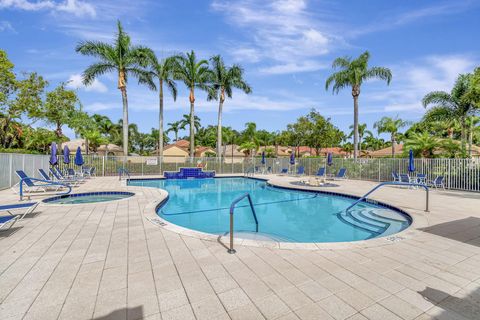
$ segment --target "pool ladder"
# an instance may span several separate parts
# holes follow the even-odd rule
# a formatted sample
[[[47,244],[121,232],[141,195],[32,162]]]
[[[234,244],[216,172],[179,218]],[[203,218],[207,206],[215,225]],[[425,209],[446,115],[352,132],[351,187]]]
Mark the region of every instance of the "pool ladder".
[[[119,176],[119,180],[122,180],[122,176],[127,176],[127,181],[131,180],[130,179],[130,174],[128,170],[124,168],[120,168],[118,171]]]
[[[247,198],[256,224],[256,232],[258,232],[258,220],[256,214],[251,197],[249,193],[247,193],[235,199],[232,203],[230,207],[230,246],[227,253],[233,254],[237,251],[233,248],[234,228],[234,211],[236,204],[245,198]]]

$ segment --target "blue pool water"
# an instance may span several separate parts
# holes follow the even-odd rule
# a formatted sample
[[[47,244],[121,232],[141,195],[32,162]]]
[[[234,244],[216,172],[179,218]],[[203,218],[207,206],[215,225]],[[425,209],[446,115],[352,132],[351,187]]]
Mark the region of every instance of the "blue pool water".
[[[161,188],[169,192],[169,199],[157,212],[160,217],[174,224],[199,231],[214,234],[225,234],[229,229],[229,208],[232,201],[239,196],[247,192],[251,194],[259,224],[259,232],[255,233],[255,222],[247,199],[243,200],[238,204],[234,215],[236,231],[246,238],[257,236],[279,241],[296,242],[337,242],[361,240],[384,236],[398,232],[409,226],[410,220],[408,216],[393,210],[369,203],[362,203],[356,206],[347,215],[344,211],[355,199],[327,194],[297,191],[271,187],[262,181],[245,178],[217,178],[215,179],[178,180],[130,180],[129,185]]]

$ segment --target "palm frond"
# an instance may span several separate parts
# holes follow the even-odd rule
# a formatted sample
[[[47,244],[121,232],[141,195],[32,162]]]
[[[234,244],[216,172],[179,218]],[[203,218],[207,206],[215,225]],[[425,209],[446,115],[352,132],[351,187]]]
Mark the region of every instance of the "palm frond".
[[[334,60],[332,64],[332,68],[341,68],[348,69],[351,63],[351,57],[350,57],[344,56],[346,57],[339,57]]]
[[[100,62],[99,63],[95,63],[91,65],[83,72],[82,76],[82,80],[83,84],[87,86],[93,83],[93,82],[96,78],[105,74],[112,71],[116,70],[116,65]]]
[[[431,104],[435,104],[439,106],[451,107],[453,103],[451,95],[446,92],[442,91],[433,91],[424,96],[423,100],[422,98],[422,103],[424,107],[426,107]]]
[[[392,73],[390,69],[389,68],[381,67],[373,67],[369,69],[368,69],[365,75],[365,79],[370,79],[377,78],[383,80],[387,82],[387,84],[390,84],[392,77]]]
[[[97,57],[105,61],[113,62],[112,56],[114,56],[113,52],[116,50],[109,44],[97,41],[83,41],[78,43],[75,49],[76,52],[84,55]]]

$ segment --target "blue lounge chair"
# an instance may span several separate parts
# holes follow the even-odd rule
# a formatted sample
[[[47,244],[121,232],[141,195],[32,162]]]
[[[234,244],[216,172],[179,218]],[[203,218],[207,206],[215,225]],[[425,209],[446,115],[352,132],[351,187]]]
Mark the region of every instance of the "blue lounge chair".
[[[288,168],[282,168],[279,174],[282,175],[288,174]]]
[[[299,166],[297,169],[296,175],[299,176],[301,176],[305,174],[305,170],[304,166]]]
[[[325,176],[326,171],[325,168],[326,167],[320,167],[316,174],[316,176],[321,177]]]
[[[28,176],[24,171],[20,170],[16,170],[15,172],[20,179],[20,181],[12,187],[12,190],[20,195],[20,200],[22,200],[24,193],[46,192],[51,191],[56,192],[62,188],[68,188],[68,191],[62,194],[67,194],[71,192],[71,186],[62,183],[45,180],[33,178]],[[16,187],[18,186],[19,191],[17,193]]]
[[[64,183],[75,187],[78,186],[79,180],[77,179],[67,179],[60,175],[58,173],[54,168],[50,168],[50,172],[53,175],[57,182]],[[43,177],[48,176],[43,169],[38,169],[40,173]],[[41,172],[42,170],[43,172],[43,173]],[[48,180],[47,177],[46,180]]]
[[[392,174],[393,182],[399,182],[401,181],[400,177],[397,172],[393,171]]]
[[[21,203],[6,205],[0,205],[0,212],[6,212],[10,215],[12,216],[19,217],[19,220],[23,219],[27,214],[33,213],[33,212],[37,207],[39,203],[37,202],[30,202],[28,203]],[[20,210],[21,209],[26,209],[23,213],[18,215],[14,215],[12,211]]]
[[[427,182],[427,185],[433,187],[437,188],[436,189],[440,187],[444,189],[442,190],[445,190],[444,177],[445,176],[437,176],[434,180],[430,181]]]
[[[399,182],[407,183],[411,183],[412,182],[410,176],[407,174],[399,174],[399,178],[400,178]]]
[[[345,168],[340,168],[336,175],[334,176],[334,180],[340,180],[347,179],[346,173],[347,169]]]
[[[0,217],[0,231],[4,231],[10,229],[16,222],[19,219],[18,216],[4,216]]]

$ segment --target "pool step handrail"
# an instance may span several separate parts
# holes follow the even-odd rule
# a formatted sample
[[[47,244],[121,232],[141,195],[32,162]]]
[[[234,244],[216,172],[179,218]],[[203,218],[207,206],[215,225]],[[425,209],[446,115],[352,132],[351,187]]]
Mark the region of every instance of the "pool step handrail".
[[[228,250],[228,253],[233,254],[237,251],[233,248],[234,226],[234,211],[236,204],[245,198],[247,198],[256,224],[256,232],[258,232],[258,221],[254,207],[251,197],[249,193],[246,193],[241,196],[237,198],[231,203],[230,210],[230,246]]]
[[[118,171],[119,175],[119,180],[121,180],[123,175],[126,175],[127,177],[127,181],[130,180],[130,174],[128,170],[124,168],[120,168]]]
[[[429,212],[429,190],[428,186],[424,185],[425,184],[406,182],[393,182],[389,181],[391,182],[383,182],[377,185],[348,207],[345,210],[346,213],[348,213],[350,209],[357,205],[359,203],[366,200],[368,196],[378,189],[386,185],[401,186],[415,186],[424,188],[426,192],[426,201],[425,212]]]

